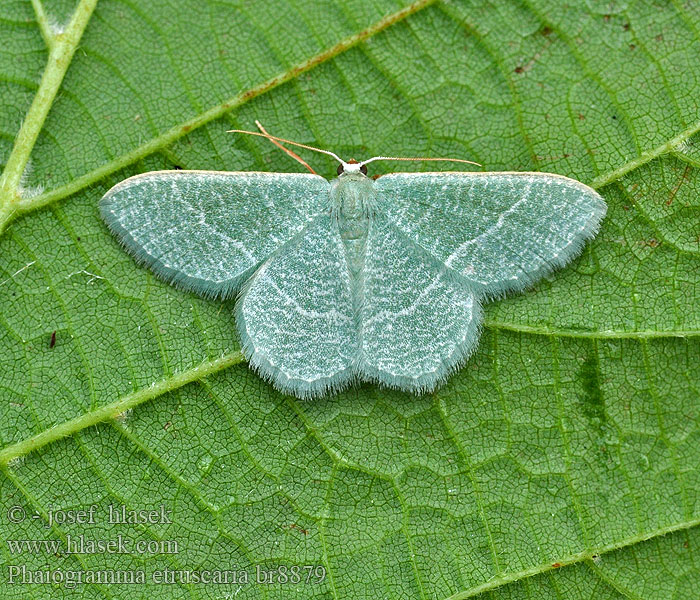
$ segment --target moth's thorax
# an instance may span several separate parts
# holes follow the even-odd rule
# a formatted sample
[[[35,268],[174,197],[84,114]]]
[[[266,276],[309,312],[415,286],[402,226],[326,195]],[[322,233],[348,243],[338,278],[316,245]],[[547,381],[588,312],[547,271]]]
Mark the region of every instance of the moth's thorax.
[[[367,218],[375,206],[374,198],[375,192],[373,180],[360,173],[345,173],[331,182],[331,198],[334,211],[337,211],[338,216],[352,219]]]
[[[369,220],[375,206],[374,197],[375,192],[373,180],[360,173],[345,173],[333,181],[331,189],[332,211],[337,216],[340,233],[346,250],[346,256],[352,277],[358,277],[364,265],[365,246],[369,227]]]

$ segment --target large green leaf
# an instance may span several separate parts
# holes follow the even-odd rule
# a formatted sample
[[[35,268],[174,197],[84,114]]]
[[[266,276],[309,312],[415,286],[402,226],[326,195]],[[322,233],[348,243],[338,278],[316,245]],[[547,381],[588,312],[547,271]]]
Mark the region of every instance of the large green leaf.
[[[59,548],[3,546],[2,598],[305,598],[463,599],[483,592],[494,598],[572,598],[692,599],[700,588],[700,200],[700,113],[700,4],[691,1],[553,0],[506,1],[304,0],[189,2],[103,0],[93,11],[95,0],[12,0],[0,3],[0,158],[6,167],[0,185],[0,439],[2,540],[55,540]],[[97,201],[110,186],[130,174],[158,168],[296,171],[301,166],[263,140],[224,133],[233,127],[251,128],[256,117],[273,133],[359,158],[377,154],[455,156],[477,160],[491,170],[547,170],[571,176],[597,187],[610,206],[602,231],[579,259],[529,292],[486,306],[486,327],[477,355],[435,395],[417,398],[368,385],[322,401],[303,402],[279,395],[247,369],[238,352],[230,303],[207,302],[158,282],[123,252],[97,216]],[[143,571],[147,580],[165,567],[177,570],[244,569],[250,574],[250,584],[41,584],[35,572]],[[322,583],[257,584],[254,569],[279,565],[321,565],[328,573]],[[128,525],[106,523],[108,505],[172,511],[171,523]],[[86,540],[126,539],[129,552],[67,552],[66,543],[82,534]],[[96,504],[96,523],[48,523],[55,511],[87,509]],[[136,540],[175,540],[178,552],[137,553]],[[308,157],[326,177],[334,174],[333,162],[317,155]],[[25,567],[24,585],[9,583],[10,567]]]

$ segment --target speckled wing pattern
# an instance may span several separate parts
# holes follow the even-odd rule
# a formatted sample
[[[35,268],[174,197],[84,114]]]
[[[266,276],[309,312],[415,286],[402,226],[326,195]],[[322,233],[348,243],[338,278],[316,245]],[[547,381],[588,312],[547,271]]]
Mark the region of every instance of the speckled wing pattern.
[[[342,389],[355,380],[375,381],[405,391],[430,392],[472,353],[479,339],[482,300],[526,287],[575,256],[597,230],[607,205],[593,189],[563,176],[533,173],[438,173],[386,175],[375,181],[346,179],[340,188],[316,175],[179,171],[149,173],[128,179],[110,190],[100,202],[100,211],[112,231],[138,260],[172,283],[210,297],[227,297],[239,292],[235,315],[243,352],[256,371],[282,391],[304,398]],[[357,203],[368,208],[357,213]]]
[[[379,214],[371,221],[367,241],[361,315],[361,355],[360,370],[364,378],[378,381],[393,387],[416,392],[431,390],[451,372],[454,367],[471,353],[478,338],[481,319],[481,310],[477,296],[466,281],[400,232],[384,215]]]
[[[265,378],[273,382],[278,389],[304,398],[343,388],[354,378],[353,366],[356,361],[358,340],[350,277],[337,221],[330,213],[319,217],[299,235],[282,247],[260,267],[242,291],[237,307],[237,320],[243,351],[252,366]]]
[[[594,190],[577,181],[554,174],[519,172],[488,172],[484,173],[409,173],[385,175],[376,181],[378,210],[384,212],[397,228],[449,268],[457,272],[473,284],[475,290],[488,297],[499,296],[510,291],[520,291],[555,269],[562,266],[579,253],[586,241],[594,236],[606,211],[605,202]]]
[[[138,261],[146,264],[160,277],[184,289],[194,291],[204,296],[225,298],[234,295],[261,262],[298,233],[324,209],[328,208],[330,183],[322,177],[310,174],[285,174],[252,172],[181,171],[152,171],[129,178],[110,189],[100,201],[100,212],[110,229]]]

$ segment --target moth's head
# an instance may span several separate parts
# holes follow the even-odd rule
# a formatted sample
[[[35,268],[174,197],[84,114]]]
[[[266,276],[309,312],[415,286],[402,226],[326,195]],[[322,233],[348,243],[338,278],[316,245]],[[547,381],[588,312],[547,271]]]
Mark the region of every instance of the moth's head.
[[[354,174],[359,174],[363,176],[367,176],[367,169],[366,165],[355,160],[352,159],[347,162],[341,160],[340,164],[338,165],[337,172],[339,176]]]

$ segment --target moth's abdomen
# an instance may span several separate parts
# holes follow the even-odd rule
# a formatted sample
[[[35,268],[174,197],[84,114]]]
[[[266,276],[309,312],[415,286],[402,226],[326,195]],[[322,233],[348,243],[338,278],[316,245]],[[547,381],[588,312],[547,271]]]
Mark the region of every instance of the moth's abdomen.
[[[340,214],[339,219],[339,227],[341,236],[345,250],[346,258],[352,279],[356,281],[360,276],[364,266],[366,243],[369,226],[369,218],[366,216],[355,219],[349,219]]]

